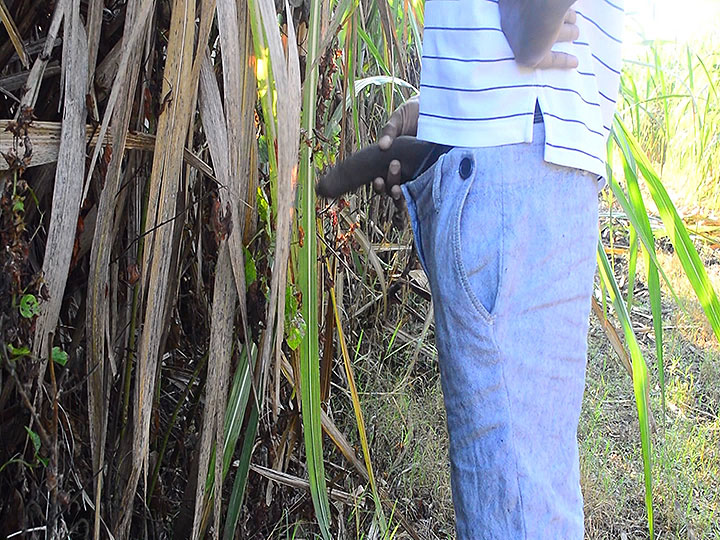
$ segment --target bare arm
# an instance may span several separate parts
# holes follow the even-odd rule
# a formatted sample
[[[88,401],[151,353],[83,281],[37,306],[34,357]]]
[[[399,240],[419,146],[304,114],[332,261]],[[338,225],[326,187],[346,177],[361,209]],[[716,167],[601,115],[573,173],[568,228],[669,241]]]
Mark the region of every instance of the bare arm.
[[[501,27],[515,55],[516,61],[521,65],[534,68],[545,68],[549,67],[566,68],[576,67],[577,61],[573,56],[562,53],[554,53],[550,51],[554,43],[561,41],[571,41],[577,38],[578,30],[575,24],[575,12],[570,9],[575,0],[499,0]]]

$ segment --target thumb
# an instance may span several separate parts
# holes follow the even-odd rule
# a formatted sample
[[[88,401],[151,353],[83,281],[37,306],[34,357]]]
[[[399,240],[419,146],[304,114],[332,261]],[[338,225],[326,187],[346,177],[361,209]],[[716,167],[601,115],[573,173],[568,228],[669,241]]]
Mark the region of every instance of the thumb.
[[[378,141],[378,145],[382,151],[390,148],[394,140],[401,131],[402,125],[402,116],[401,107],[393,113],[388,121],[382,129]]]
[[[417,132],[418,119],[419,115],[419,96],[414,96],[408,100],[395,110],[382,130],[378,140],[378,144],[381,150],[388,150],[397,136],[404,135],[410,135],[415,136]]]

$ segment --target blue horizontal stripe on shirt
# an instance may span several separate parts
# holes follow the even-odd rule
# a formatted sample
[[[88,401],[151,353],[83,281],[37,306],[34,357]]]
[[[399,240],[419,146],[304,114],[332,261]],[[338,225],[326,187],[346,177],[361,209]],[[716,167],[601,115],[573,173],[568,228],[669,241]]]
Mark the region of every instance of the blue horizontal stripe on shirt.
[[[608,0],[604,0],[605,3],[614,8],[622,12],[626,11],[624,9],[624,8],[617,5],[613,3]]]
[[[425,26],[424,31],[482,31],[502,32],[501,28],[489,27],[457,27],[435,26]]]
[[[592,158],[604,164],[605,164],[605,160],[594,155],[588,152],[575,148],[552,144],[546,141],[545,144],[551,147],[563,150],[577,152]]]
[[[603,28],[597,22],[583,14],[582,12],[576,10],[576,14],[580,16],[592,24],[600,30],[604,34],[612,40],[618,43],[622,43],[622,40],[614,36],[609,33]]]
[[[423,55],[423,60],[428,59],[432,60],[451,61],[471,63],[489,63],[500,62],[513,61],[516,59],[513,57],[500,58],[478,59],[470,59],[451,57],[443,56]]]
[[[552,118],[554,118],[560,121],[570,123],[574,123],[582,125],[588,132],[604,137],[604,134],[591,128],[584,122],[580,120],[563,118],[559,116],[553,114],[543,110],[543,114]]]
[[[491,91],[511,89],[534,88],[541,88],[564,92],[569,92],[577,95],[585,103],[592,106],[600,107],[600,104],[585,99],[579,91],[568,88],[557,87],[545,84],[531,84],[511,85],[490,87],[478,89],[457,87],[451,87],[438,85],[434,85],[425,83],[421,83],[420,88],[424,87],[434,89],[448,91],[454,91],[472,93],[479,93]]]
[[[599,95],[606,100],[613,104],[615,104],[617,100],[609,97],[602,92],[600,91],[598,91]]]
[[[585,72],[577,71],[578,75],[585,76],[596,77],[596,74],[592,72]]]
[[[618,75],[622,73],[618,70],[613,68],[606,63],[595,54],[592,54],[592,57],[598,61],[599,63],[612,72]]]
[[[515,117],[526,116],[534,116],[534,112],[528,112],[518,113],[501,116],[478,118],[464,118],[460,117],[446,116],[427,113],[421,111],[418,115],[429,117],[455,121],[476,122],[498,120],[511,118]]]

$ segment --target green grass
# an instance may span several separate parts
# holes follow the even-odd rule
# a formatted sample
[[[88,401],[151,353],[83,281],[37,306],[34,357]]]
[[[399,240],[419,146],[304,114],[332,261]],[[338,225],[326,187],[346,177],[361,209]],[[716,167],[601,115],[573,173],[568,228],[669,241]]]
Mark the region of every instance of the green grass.
[[[658,41],[645,43],[645,47],[632,49],[634,55],[624,65],[619,109],[635,136],[642,140],[644,149],[663,176],[664,183],[671,193],[673,200],[682,205],[694,205],[699,203],[708,208],[716,209],[720,207],[720,194],[718,180],[720,173],[720,140],[717,136],[720,125],[720,70],[718,59],[717,37],[709,35],[687,44]]]
[[[638,275],[633,316],[640,344],[651,374],[650,404],[657,424],[653,434],[653,485],[656,537],[668,539],[718,539],[720,533],[720,350],[677,260],[661,251],[659,259],[679,295],[683,308],[664,303],[667,416],[663,422],[654,355],[654,342],[642,327],[652,328],[644,275]],[[453,522],[444,410],[435,356],[431,351],[422,351],[408,380],[403,377],[414,348],[396,336],[393,342],[395,324],[389,323],[366,336],[368,352],[354,362],[368,427],[368,435],[380,484],[397,498],[398,510],[410,520],[422,539],[453,538]],[[648,538],[637,412],[630,378],[621,366],[596,320],[592,318],[589,342],[587,381],[579,432],[582,486],[585,499],[586,538],[594,540]],[[402,331],[418,337],[423,320],[396,308],[389,321],[403,317]],[[336,416],[351,415],[350,396],[336,397]],[[428,303],[414,297],[408,299],[417,315],[425,313]],[[372,506],[369,500],[359,519],[370,519]],[[717,285],[720,273],[710,271],[711,280]],[[383,357],[377,351],[387,351]]]
[[[368,353],[356,361],[356,374],[362,387],[361,396],[366,417],[370,420],[368,431],[375,468],[379,471],[378,481],[397,499],[398,509],[411,523],[422,538],[449,538],[453,530],[453,513],[449,480],[448,444],[444,408],[436,359],[421,356],[410,378],[405,378],[407,363],[412,355],[412,347],[407,346],[387,328],[376,337],[386,343],[394,342],[384,359]],[[378,350],[381,344],[377,344],[371,349]]]
[[[720,510],[720,422],[717,415],[720,408],[720,380],[717,366],[720,359],[720,350],[702,350],[675,331],[669,331],[667,342],[667,415],[664,422],[657,412],[661,409],[659,389],[651,390],[651,401],[658,425],[654,435],[654,495],[657,535],[663,538],[699,538],[714,539],[720,536],[719,514]],[[637,487],[641,480],[640,460],[637,437],[637,421],[634,415],[630,380],[619,370],[611,352],[602,339],[592,336],[585,398],[579,431],[583,488],[586,504],[586,536],[593,539],[618,538],[625,532],[629,538],[647,538],[646,522],[641,494]],[[706,405],[702,408],[697,407],[700,402]]]

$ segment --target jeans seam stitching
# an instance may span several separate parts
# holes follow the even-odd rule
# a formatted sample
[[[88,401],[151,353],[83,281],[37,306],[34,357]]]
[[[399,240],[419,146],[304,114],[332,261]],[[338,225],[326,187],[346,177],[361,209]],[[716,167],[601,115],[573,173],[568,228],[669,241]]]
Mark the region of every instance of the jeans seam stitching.
[[[513,454],[515,469],[516,484],[520,506],[523,538],[527,539],[527,529],[525,516],[523,496],[520,481],[514,435],[514,424],[512,406],[506,379],[504,356],[501,352],[496,333],[496,327],[493,325],[490,332],[494,346],[500,359],[500,367],[502,375],[502,379],[507,401],[511,434]],[[504,282],[503,277],[503,270],[505,258],[505,228],[506,220],[505,205],[506,201],[505,178],[503,174],[500,179],[500,201],[501,211],[500,246],[498,276],[498,283],[495,303],[494,308],[494,313],[497,312],[500,301],[500,294]]]
[[[497,286],[495,300],[492,312],[493,316],[498,312],[501,299],[501,294],[504,284],[503,272],[505,260],[505,241],[506,237],[505,230],[506,225],[505,204],[505,180],[503,175],[500,179],[500,236],[499,241],[498,270]]]
[[[516,485],[519,501],[522,532],[522,540],[527,540],[527,530],[525,516],[523,496],[520,481],[518,466],[517,451],[515,446],[514,427],[514,419],[511,400],[507,383],[505,368],[505,358],[500,349],[494,326],[490,330],[494,347],[500,359],[500,368],[502,376],[503,385],[507,402],[507,407],[509,415],[508,421],[510,426],[511,445],[513,454],[513,460],[515,468],[515,475]]]
[[[494,321],[494,316],[477,298],[471,289],[461,257],[461,249],[460,245],[461,239],[461,231],[460,233],[462,215],[466,200],[475,180],[474,176],[465,191],[459,204],[454,226],[453,250],[455,262],[463,289],[470,300],[471,303],[480,316],[487,324],[491,325]]]

